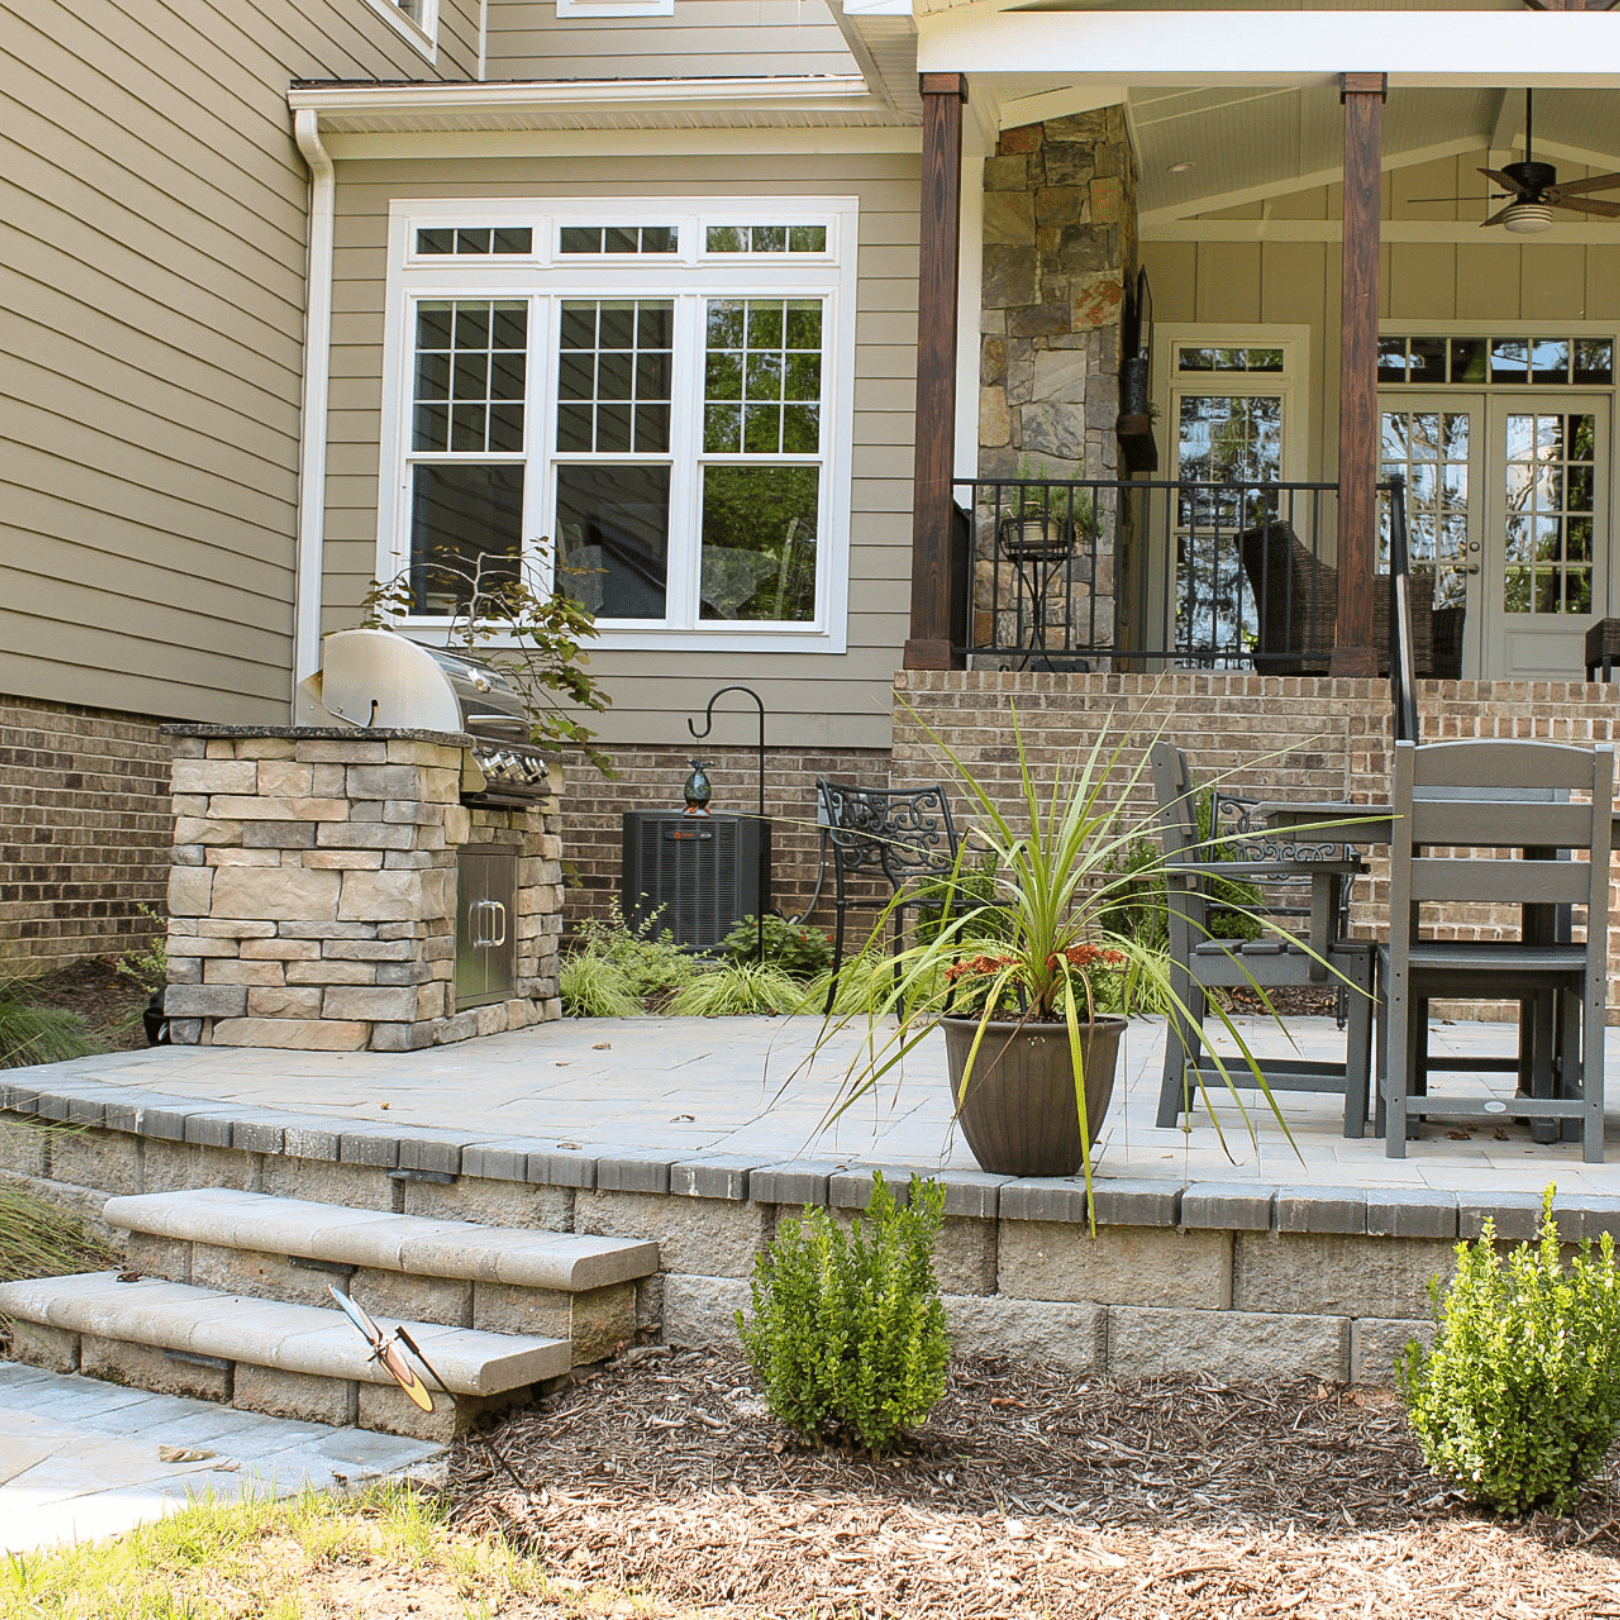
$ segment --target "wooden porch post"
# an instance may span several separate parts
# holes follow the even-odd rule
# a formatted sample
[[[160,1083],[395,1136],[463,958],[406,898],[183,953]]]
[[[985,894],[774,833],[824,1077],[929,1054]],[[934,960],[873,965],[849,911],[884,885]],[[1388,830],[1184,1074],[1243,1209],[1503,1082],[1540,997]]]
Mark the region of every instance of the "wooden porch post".
[[[914,484],[913,549],[909,635],[902,660],[906,669],[947,669],[951,667],[950,564],[956,397],[959,223],[961,191],[962,108],[967,96],[967,80],[962,74],[920,74],[923,114]]]
[[[1344,152],[1342,278],[1337,622],[1330,671],[1335,676],[1372,676],[1377,668],[1373,639],[1373,584],[1376,552],[1378,447],[1377,364],[1380,244],[1381,121],[1388,77],[1381,73],[1346,73],[1340,77],[1344,110]]]

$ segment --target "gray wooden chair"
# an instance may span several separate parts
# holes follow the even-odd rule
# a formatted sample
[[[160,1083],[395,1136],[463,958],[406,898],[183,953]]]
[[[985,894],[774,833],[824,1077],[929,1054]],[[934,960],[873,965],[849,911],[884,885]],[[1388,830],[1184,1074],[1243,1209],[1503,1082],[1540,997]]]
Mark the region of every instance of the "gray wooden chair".
[[[1386,1155],[1405,1156],[1409,1120],[1502,1111],[1501,1100],[1484,1094],[1432,1098],[1426,1094],[1427,1070],[1440,1066],[1426,1056],[1426,1002],[1441,997],[1519,1000],[1529,1023],[1521,1036],[1526,1074],[1510,1107],[1515,1117],[1578,1123],[1586,1162],[1603,1162],[1603,1068],[1614,750],[1525,741],[1472,741],[1421,746],[1402,741],[1395,748],[1390,878],[1390,942],[1380,950],[1380,1069]],[[1502,941],[1424,939],[1420,932],[1420,905],[1442,903],[1520,905],[1520,938]],[[1586,907],[1586,941],[1573,943],[1559,923],[1560,909]],[[1483,1072],[1504,1067],[1504,1059],[1450,1059],[1444,1067]],[[1571,802],[1570,790],[1590,795],[1589,802]]]
[[[1203,1048],[1202,1028],[1210,990],[1308,988],[1350,983],[1346,1055],[1343,1063],[1292,1058],[1266,1060],[1259,1065],[1268,1087],[1275,1091],[1343,1093],[1345,1136],[1361,1138],[1367,1121],[1370,1084],[1374,971],[1371,944],[1342,937],[1344,884],[1364,868],[1358,856],[1336,843],[1307,852],[1291,840],[1287,851],[1259,840],[1228,851],[1240,859],[1218,859],[1201,839],[1196,816],[1197,787],[1192,780],[1184,752],[1162,740],[1150,752],[1162,848],[1168,864],[1168,924],[1172,987],[1183,1009],[1169,1012],[1157,1118],[1159,1128],[1174,1127],[1184,1112],[1190,1115],[1199,1085],[1256,1090],[1253,1074],[1242,1061],[1227,1061],[1225,1075]],[[1240,940],[1215,937],[1211,929],[1212,887],[1218,879],[1309,887],[1309,904],[1269,914],[1273,924],[1259,939]],[[1309,947],[1291,938],[1284,919],[1295,910],[1310,917]]]

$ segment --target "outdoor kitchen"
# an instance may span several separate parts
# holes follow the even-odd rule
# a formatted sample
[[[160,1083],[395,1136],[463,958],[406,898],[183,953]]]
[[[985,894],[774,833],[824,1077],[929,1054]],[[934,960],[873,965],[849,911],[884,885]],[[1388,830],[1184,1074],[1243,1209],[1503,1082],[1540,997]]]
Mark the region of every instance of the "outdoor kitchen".
[[[170,1042],[326,1051],[403,1051],[526,1027],[560,1016],[557,981],[561,916],[560,769],[530,744],[520,699],[495,668],[382,631],[356,630],[327,637],[323,670],[303,686],[300,714],[312,723],[295,727],[174,726],[165,729],[174,746],[174,849],[169,891],[167,1025]]]

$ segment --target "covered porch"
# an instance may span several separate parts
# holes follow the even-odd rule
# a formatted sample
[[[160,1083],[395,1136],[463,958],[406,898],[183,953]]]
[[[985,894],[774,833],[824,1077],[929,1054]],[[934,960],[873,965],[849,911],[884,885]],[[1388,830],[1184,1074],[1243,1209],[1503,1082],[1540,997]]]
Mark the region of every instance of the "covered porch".
[[[1603,177],[1620,167],[1605,57],[1614,24],[1600,16],[1501,11],[1357,12],[1002,11],[979,4],[938,9],[917,21],[925,123],[912,598],[905,666],[1095,673],[1189,669],[1374,677],[1388,668],[1387,576],[1400,505],[1407,509],[1419,675],[1445,680],[1580,680],[1586,632],[1610,614],[1614,364],[1620,325],[1620,227]],[[1501,176],[1530,155],[1556,171],[1553,207],[1514,210]]]

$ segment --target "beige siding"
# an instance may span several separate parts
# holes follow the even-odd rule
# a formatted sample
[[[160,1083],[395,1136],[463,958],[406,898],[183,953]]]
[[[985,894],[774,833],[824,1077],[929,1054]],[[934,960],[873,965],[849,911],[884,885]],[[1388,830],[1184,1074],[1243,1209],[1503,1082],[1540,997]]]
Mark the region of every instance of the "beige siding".
[[[1270,323],[1305,325],[1311,328],[1310,391],[1307,413],[1307,476],[1331,477],[1336,463],[1340,246],[1337,241],[1148,241],[1142,244],[1159,322]],[[1476,240],[1383,243],[1379,315],[1387,321],[1547,321],[1551,332],[1559,322],[1620,319],[1620,244],[1541,243],[1491,231]],[[1483,151],[1391,171],[1384,178],[1384,218],[1402,221],[1479,222],[1481,203],[1439,204],[1414,201],[1428,196],[1483,196],[1477,169],[1488,161]],[[1205,216],[1215,220],[1334,221],[1341,216],[1338,186],[1293,193]],[[1560,177],[1573,180],[1598,171],[1560,162]]]
[[[442,45],[435,68],[363,0],[0,0],[0,535],[0,692],[131,712],[215,720],[282,721],[290,689],[293,561],[308,177],[291,136],[285,93],[291,78],[468,76],[477,70],[478,0],[443,0]]]
[[[523,79],[851,74],[859,71],[825,0],[678,0],[672,16],[631,18],[557,18],[555,0],[489,0],[487,76],[492,79]]]
[[[326,556],[326,630],[351,624],[376,566],[385,245],[389,201],[397,197],[627,195],[856,195],[860,202],[848,652],[843,655],[784,653],[598,652],[592,662],[616,699],[605,733],[623,742],[664,742],[686,736],[682,717],[699,711],[715,687],[736,680],[757,686],[772,716],[770,735],[784,745],[885,746],[889,730],[888,688],[906,633],[909,597],[911,434],[915,367],[918,158],[909,155],[773,156],[754,158],[662,158],[651,181],[648,159],[345,164],[340,171]]]

